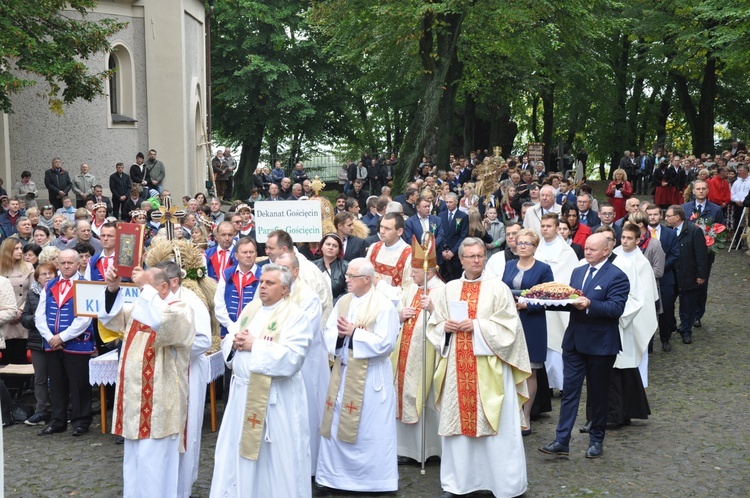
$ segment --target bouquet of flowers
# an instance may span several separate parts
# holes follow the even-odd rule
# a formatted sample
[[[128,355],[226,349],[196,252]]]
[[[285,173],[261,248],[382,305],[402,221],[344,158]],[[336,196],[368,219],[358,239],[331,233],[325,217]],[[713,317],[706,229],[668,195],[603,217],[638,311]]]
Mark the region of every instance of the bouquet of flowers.
[[[727,232],[726,234],[727,227],[725,225],[718,223],[711,223],[711,219],[705,220],[699,217],[696,221],[696,226],[700,227],[703,230],[707,247],[710,252],[718,253],[720,249],[724,249],[726,245]]]

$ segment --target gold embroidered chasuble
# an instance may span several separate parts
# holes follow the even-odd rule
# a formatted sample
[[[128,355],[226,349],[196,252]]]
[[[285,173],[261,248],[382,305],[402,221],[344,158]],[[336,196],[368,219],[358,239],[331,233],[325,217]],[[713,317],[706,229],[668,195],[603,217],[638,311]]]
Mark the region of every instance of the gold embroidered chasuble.
[[[187,416],[188,372],[192,344],[195,336],[192,311],[182,300],[168,304],[157,296],[148,303],[140,299],[133,305],[126,305],[107,322],[108,329],[124,333],[123,343],[119,365],[113,420],[113,433],[132,440],[165,438],[177,434],[183,436]],[[162,319],[157,330],[133,318],[133,310],[137,305],[159,307]],[[181,437],[180,451],[184,452],[184,442]]]
[[[401,300],[401,307],[414,307],[417,312],[416,316],[404,322],[394,351],[391,355],[391,360],[393,364],[397,403],[396,410],[396,418],[404,424],[414,424],[418,422],[422,412],[423,394],[422,372],[423,364],[422,352],[423,348],[424,313],[421,307],[422,288],[413,283],[406,288]],[[428,341],[425,345],[427,373],[426,393],[431,388],[435,365],[435,350]],[[434,289],[442,289],[445,285],[439,278],[435,277],[428,281],[428,295],[432,295]]]
[[[447,283],[444,290],[432,293],[435,309],[428,323],[428,339],[439,352],[434,379],[436,406],[440,412],[439,434],[443,436],[464,435],[472,437],[490,436],[497,434],[503,398],[507,393],[519,396],[519,407],[528,399],[527,379],[531,372],[527,348],[523,331],[510,290],[500,279],[492,278],[469,281],[463,278]],[[475,323],[474,332],[458,332],[451,334],[449,346],[445,346],[444,322],[449,318],[448,305],[449,301],[465,301],[468,305],[469,318]],[[504,392],[502,366],[503,361],[511,366],[517,393]],[[488,348],[492,354],[476,354]]]

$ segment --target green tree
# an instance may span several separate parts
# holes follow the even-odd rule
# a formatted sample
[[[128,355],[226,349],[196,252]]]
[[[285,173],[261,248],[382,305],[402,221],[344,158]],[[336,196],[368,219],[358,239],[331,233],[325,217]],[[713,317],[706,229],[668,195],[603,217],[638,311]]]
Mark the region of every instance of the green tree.
[[[24,0],[3,0],[0,4],[0,110],[7,113],[12,112],[11,96],[36,83],[35,76],[43,79],[49,87],[46,91],[51,111],[59,114],[63,113],[63,104],[69,104],[78,99],[90,101],[104,93],[104,83],[111,75],[110,71],[91,72],[86,62],[92,55],[110,50],[108,38],[127,25],[111,19],[92,21],[86,18],[88,12],[97,4],[97,0],[46,0],[41,2]],[[70,16],[71,12],[62,13],[63,9],[76,12],[78,16]]]

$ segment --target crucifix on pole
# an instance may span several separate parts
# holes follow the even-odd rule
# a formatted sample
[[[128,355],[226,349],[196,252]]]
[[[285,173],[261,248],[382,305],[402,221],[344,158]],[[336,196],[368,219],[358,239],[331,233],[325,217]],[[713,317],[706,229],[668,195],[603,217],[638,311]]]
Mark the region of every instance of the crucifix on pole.
[[[171,197],[165,197],[162,204],[152,215],[152,219],[160,223],[160,225],[165,226],[168,241],[174,240],[174,224],[186,214],[185,210],[172,205]]]

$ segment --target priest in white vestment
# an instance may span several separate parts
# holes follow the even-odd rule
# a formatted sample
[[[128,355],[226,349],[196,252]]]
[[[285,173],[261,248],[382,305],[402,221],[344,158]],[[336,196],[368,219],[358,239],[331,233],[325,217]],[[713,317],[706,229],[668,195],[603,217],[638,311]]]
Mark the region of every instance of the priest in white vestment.
[[[350,261],[346,276],[349,293],[338,300],[325,328],[325,339],[328,352],[336,357],[331,376],[320,432],[321,439],[316,478],[317,486],[357,492],[389,492],[398,490],[398,474],[395,408],[396,404],[392,367],[389,356],[395,347],[399,329],[397,311],[389,299],[373,286],[375,271],[369,261],[362,257]]]
[[[301,370],[306,389],[308,408],[308,420],[310,431],[311,475],[315,475],[320,440],[319,431],[327,389],[330,381],[330,369],[321,324],[322,307],[319,296],[304,282],[298,278],[300,269],[298,256],[292,253],[285,253],[276,258],[276,263],[289,269],[293,276],[292,287],[290,291],[292,302],[301,308],[307,316],[309,325],[312,329],[312,340]]]
[[[385,294],[393,303],[397,303],[401,298],[404,289],[412,282],[411,269],[412,247],[402,239],[405,223],[403,217],[397,213],[387,213],[381,220],[379,229],[380,241],[369,246],[366,257],[374,267],[376,278],[377,289]]]
[[[573,249],[557,233],[559,219],[556,214],[547,214],[542,217],[540,226],[541,234],[541,241],[534,256],[536,260],[549,264],[553,272],[554,281],[565,284],[569,283],[573,269],[579,266],[579,261]],[[545,313],[548,336],[548,348],[545,366],[550,388],[563,389],[563,378],[562,341],[569,322],[569,312],[553,311],[555,307],[549,307]]]
[[[109,329],[124,334],[118,370],[112,433],[124,437],[123,482],[123,497],[177,496],[179,455],[185,446],[180,443],[184,433],[187,412],[188,382],[188,366],[195,334],[193,312],[186,302],[181,301],[172,293],[167,273],[157,268],[133,270],[132,280],[140,289],[138,300],[134,304],[124,305],[115,266],[110,266],[106,278],[107,288],[100,306],[99,321]]]
[[[434,309],[430,296],[435,291],[442,290],[445,285],[437,275],[437,262],[434,247],[428,259],[428,272],[424,272],[425,252],[419,243],[413,238],[412,247],[412,273],[413,283],[405,288],[399,307],[399,319],[402,324],[401,332],[395,349],[391,356],[393,365],[397,404],[396,409],[398,452],[400,464],[423,461],[422,446],[422,424],[425,424],[424,459],[441,455],[441,443],[438,434],[438,425],[439,417],[435,405],[434,391],[431,387],[435,366],[435,350],[425,337],[425,327],[430,315]],[[427,280],[427,294],[423,293],[425,280]],[[428,393],[425,401],[424,392]],[[426,363],[426,373],[423,367]]]
[[[179,468],[178,497],[187,498],[191,495],[192,486],[198,478],[202,429],[205,409],[205,401],[207,380],[209,373],[209,360],[205,353],[211,348],[211,318],[207,307],[198,295],[188,288],[182,286],[182,270],[178,264],[170,261],[163,261],[154,266],[165,271],[170,281],[170,289],[177,299],[185,303],[194,312],[195,336],[191,352],[188,381],[188,408],[187,423],[185,435],[185,452],[179,455]]]
[[[218,498],[233,497],[311,497],[309,432],[307,401],[301,370],[311,342],[313,331],[306,314],[288,297],[293,275],[287,268],[274,264],[263,266],[258,293],[261,299],[248,305],[222,341],[222,353],[228,366],[232,368],[232,385],[217,440],[210,496]]]
[[[523,494],[527,488],[525,453],[521,433],[523,423],[521,407],[528,399],[527,379],[531,370],[525,337],[511,291],[500,279],[483,275],[486,253],[484,241],[469,236],[459,246],[459,257],[464,269],[461,279],[447,283],[443,292],[437,290],[432,296],[435,308],[428,325],[428,338],[439,354],[434,383],[437,407],[440,413],[439,433],[442,438],[441,485],[445,497],[489,490],[497,497],[511,497]]]
[[[268,235],[268,239],[265,245],[265,251],[270,261],[274,263],[277,256],[286,253],[292,253],[296,255],[299,261],[299,267],[300,269],[298,279],[306,284],[315,291],[320,298],[322,309],[321,326],[323,326],[331,312],[333,304],[332,292],[330,282],[326,280],[321,271],[311,262],[306,259],[296,248],[290,235],[285,230],[275,230]]]

